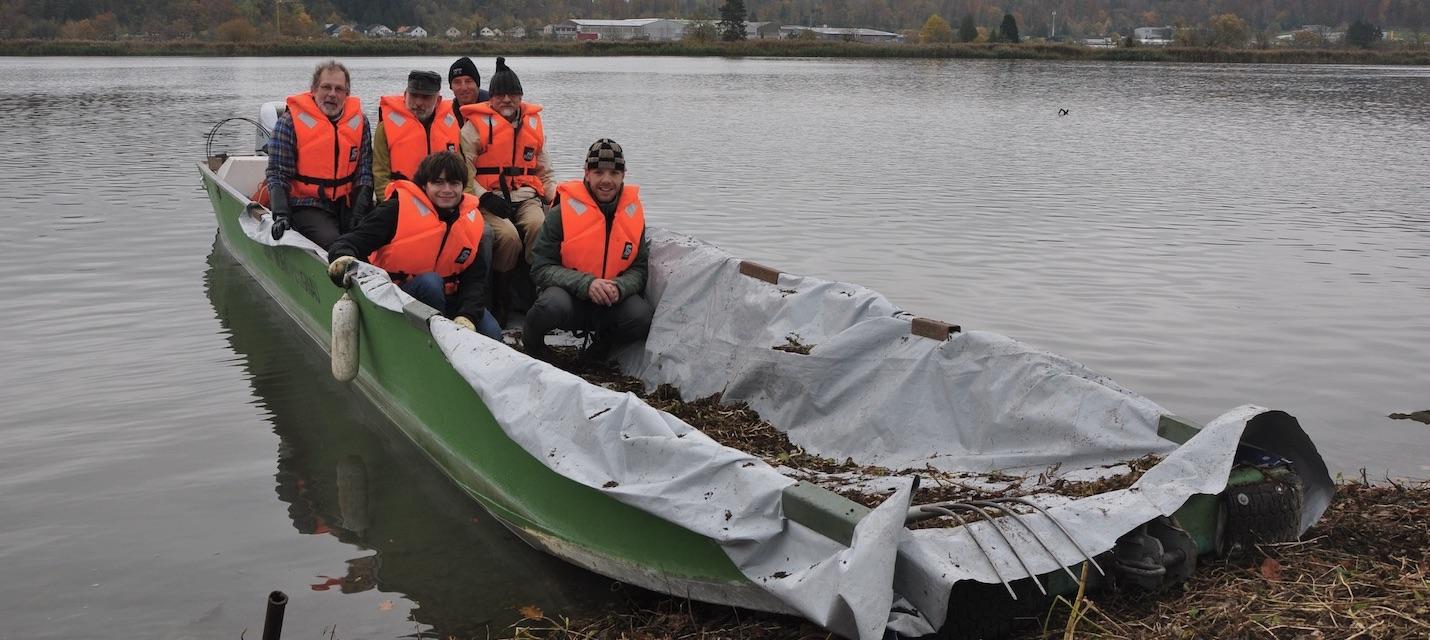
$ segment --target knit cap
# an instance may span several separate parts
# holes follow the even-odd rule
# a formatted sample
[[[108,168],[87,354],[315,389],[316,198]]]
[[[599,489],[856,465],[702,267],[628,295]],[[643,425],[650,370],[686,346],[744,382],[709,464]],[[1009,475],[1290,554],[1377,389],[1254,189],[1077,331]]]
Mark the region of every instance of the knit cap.
[[[591,145],[586,156],[585,169],[613,169],[618,171],[625,172],[626,166],[621,145],[608,138],[602,138]]]
[[[497,57],[496,62],[496,69],[489,82],[488,91],[493,95],[503,95],[522,94],[523,90],[517,74],[506,65],[504,57]]]
[[[474,62],[468,57],[465,56],[455,61],[449,68],[448,79],[449,85],[455,78],[463,76],[471,77],[476,84],[480,87],[481,81],[481,76]]]

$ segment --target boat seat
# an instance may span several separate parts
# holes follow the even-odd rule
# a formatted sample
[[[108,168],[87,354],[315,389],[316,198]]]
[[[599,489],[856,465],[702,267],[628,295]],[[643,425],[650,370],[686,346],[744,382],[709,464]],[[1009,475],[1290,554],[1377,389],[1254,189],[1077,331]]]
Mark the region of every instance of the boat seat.
[[[267,156],[235,156],[227,159],[217,172],[217,177],[246,198],[251,197],[264,178],[268,160]]]

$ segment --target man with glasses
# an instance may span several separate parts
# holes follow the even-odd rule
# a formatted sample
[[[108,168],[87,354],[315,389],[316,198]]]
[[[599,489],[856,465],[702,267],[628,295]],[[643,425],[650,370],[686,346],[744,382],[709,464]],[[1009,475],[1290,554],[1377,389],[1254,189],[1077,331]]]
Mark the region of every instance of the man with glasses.
[[[345,66],[333,59],[317,65],[312,75],[309,92],[288,96],[286,112],[276,122],[267,149],[269,155],[265,179],[269,195],[273,221],[270,231],[273,240],[279,240],[290,227],[325,249],[346,229],[350,219],[362,217],[372,205],[373,186],[371,130],[358,99],[350,95],[350,75]]]
[[[419,163],[412,181],[393,180],[389,198],[371,212],[354,230],[336,239],[329,251],[329,276],[337,286],[345,286],[358,260],[365,260],[387,271],[394,282],[411,296],[452,318],[457,324],[500,341],[500,328],[484,304],[492,238],[485,232],[483,216],[478,215],[477,198],[463,191],[468,177],[465,163],[456,153],[443,151],[428,156]]]
[[[461,131],[461,147],[470,172],[469,192],[477,196],[487,224],[494,232],[492,266],[496,273],[493,284],[493,305],[502,320],[510,300],[511,274],[523,257],[530,265],[531,251],[544,219],[544,206],[555,198],[554,176],[546,151],[541,105],[522,101],[523,91],[518,77],[506,64],[504,58],[497,57],[495,71],[489,83],[490,99],[486,102],[460,107],[466,122]],[[524,299],[532,292],[521,292]]]

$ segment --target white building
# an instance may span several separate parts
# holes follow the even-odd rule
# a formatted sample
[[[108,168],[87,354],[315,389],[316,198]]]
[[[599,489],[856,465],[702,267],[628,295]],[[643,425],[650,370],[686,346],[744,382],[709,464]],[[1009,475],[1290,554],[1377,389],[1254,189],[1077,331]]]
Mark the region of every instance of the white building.
[[[1134,39],[1140,44],[1148,46],[1167,46],[1174,43],[1176,31],[1176,27],[1168,26],[1162,27],[1138,27],[1134,29]]]
[[[450,39],[456,39],[462,37],[462,31],[456,27],[449,27],[445,32],[446,37]]]
[[[581,19],[568,20],[558,25],[558,38],[563,32],[568,31],[575,37],[579,34],[589,36],[594,33],[594,39],[605,40],[647,40],[652,38],[646,30],[647,26],[663,20],[656,18],[638,18],[615,20]]]
[[[389,27],[380,24],[370,27],[365,33],[370,37],[391,37],[395,34]]]
[[[842,28],[820,27],[808,27],[796,25],[787,25],[780,27],[780,37],[787,38],[795,38],[805,31],[813,32],[816,38],[822,40],[852,41],[859,42],[902,42],[904,37],[899,34],[867,28]]]
[[[426,38],[429,34],[422,26],[400,26],[396,32],[396,34],[403,37],[418,38]]]

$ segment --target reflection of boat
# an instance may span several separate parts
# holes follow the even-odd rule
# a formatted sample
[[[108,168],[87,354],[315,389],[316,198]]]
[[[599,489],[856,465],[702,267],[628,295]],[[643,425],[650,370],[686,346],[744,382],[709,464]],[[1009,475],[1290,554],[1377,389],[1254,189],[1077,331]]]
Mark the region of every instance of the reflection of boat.
[[[867,289],[786,276],[733,260],[699,242],[665,237],[652,255],[658,324],[638,364],[647,383],[674,382],[685,392],[747,398],[776,425],[787,419],[809,432],[837,429],[822,445],[837,456],[898,458],[897,444],[923,451],[918,465],[995,464],[978,455],[980,443],[1017,436],[1030,442],[998,450],[1001,463],[1024,468],[1157,450],[1166,455],[1134,485],[1074,500],[993,502],[950,501],[909,509],[916,485],[895,477],[891,498],[872,510],[808,482],[796,482],[765,462],[719,445],[631,397],[590,385],[445,321],[403,295],[378,271],[367,266],[350,292],[360,311],[358,387],[461,488],[526,541],[570,562],[629,583],[698,600],[801,614],[846,636],[877,637],[886,627],[912,634],[965,623],[977,612],[966,599],[1075,589],[1067,569],[1097,554],[1115,583],[1157,589],[1186,578],[1201,556],[1247,540],[1292,538],[1316,519],[1328,500],[1326,469],[1292,417],[1244,407],[1199,430],[1079,365],[987,333],[952,334],[949,325],[910,318]],[[303,330],[325,346],[330,340],[331,309],[342,291],[329,285],[320,253],[295,233],[272,243],[262,211],[246,201],[263,172],[264,159],[238,157],[200,168],[226,247]],[[767,333],[797,325],[819,350],[770,351]],[[905,524],[938,515],[945,526],[910,531]],[[1285,458],[1264,453],[1256,444],[1274,444]]]
[[[518,618],[518,607],[536,602],[571,610],[600,605],[592,600],[609,593],[605,581],[528,549],[461,495],[407,441],[394,439],[391,428],[366,410],[367,401],[328,376],[328,361],[294,325],[221,245],[210,254],[207,293],[233,349],[242,357],[256,396],[270,412],[275,432],[281,440],[277,457],[276,490],[296,530],[307,535],[331,535],[359,550],[344,574],[314,577],[313,589],[348,593],[372,590],[400,593],[417,604],[412,619],[452,636],[483,636],[486,622],[499,628]]]

